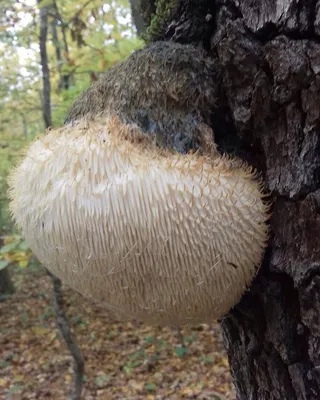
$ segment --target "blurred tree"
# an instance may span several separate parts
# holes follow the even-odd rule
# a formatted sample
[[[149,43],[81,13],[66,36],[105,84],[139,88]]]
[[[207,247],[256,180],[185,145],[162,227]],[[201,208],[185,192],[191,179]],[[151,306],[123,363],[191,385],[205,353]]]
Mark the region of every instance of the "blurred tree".
[[[48,23],[48,19],[50,8],[53,6],[46,0],[42,1],[38,0],[39,10],[39,23],[40,27],[39,32],[40,63],[42,71],[42,114],[45,128],[52,126],[51,109],[51,87],[49,67],[48,62],[47,45]]]
[[[5,299],[9,296],[14,293],[15,289],[12,281],[10,275],[9,270],[7,267],[10,263],[5,261],[7,260],[2,260],[2,263],[0,260],[0,302]],[[4,239],[0,238],[0,248],[3,244],[3,240]]]
[[[5,0],[0,5],[0,73],[3,78],[0,83],[0,134],[1,144],[0,185],[1,193],[5,193],[7,188],[5,175],[13,163],[12,143],[18,142],[20,147],[45,128],[62,123],[69,105],[78,94],[110,66],[126,56],[141,43],[135,36],[135,30],[131,21],[130,8],[127,1],[119,0],[106,2],[101,0],[78,1],[52,0],[23,0],[19,1]],[[63,300],[61,294],[61,282],[51,274],[54,290],[54,297],[57,326],[73,357],[73,383],[70,398],[74,400],[80,399],[84,365],[83,357],[79,348],[73,339],[63,309]],[[22,243],[11,239],[10,251],[0,252],[0,300],[13,292],[13,286],[7,266],[18,259],[13,254],[15,242],[19,247]],[[1,198],[1,236],[13,229],[8,223],[7,198]],[[25,264],[25,260],[19,259],[19,263]]]
[[[0,5],[0,176],[0,237],[11,234],[13,227],[9,220],[6,176],[10,168],[16,163],[20,153],[20,149],[38,134],[43,132],[44,127],[62,124],[69,106],[77,95],[110,66],[127,56],[133,50],[142,44],[135,35],[135,29],[132,23],[129,2],[124,0],[103,1],[99,0],[41,0],[1,0]],[[12,284],[9,280],[8,269],[4,267],[8,261],[0,255],[0,291],[12,291]]]
[[[63,122],[68,108],[78,94],[91,83],[92,76],[97,77],[110,66],[124,58],[133,50],[143,44],[135,36],[135,29],[132,23],[129,2],[124,0],[117,0],[105,2],[101,0],[82,1],[76,0],[43,0],[41,9],[36,0],[3,0],[0,5],[0,73],[1,77],[0,88],[0,132],[11,132],[33,136],[39,133],[44,125],[42,119],[42,85],[39,44],[40,26],[40,11],[47,10],[48,27],[47,56],[51,85],[52,123],[55,127]]]

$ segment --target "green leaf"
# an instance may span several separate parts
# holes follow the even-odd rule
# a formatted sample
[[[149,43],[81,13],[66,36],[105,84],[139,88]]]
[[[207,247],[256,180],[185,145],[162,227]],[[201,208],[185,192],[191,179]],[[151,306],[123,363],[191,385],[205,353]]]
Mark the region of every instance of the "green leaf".
[[[153,391],[156,389],[156,385],[155,384],[150,382],[146,382],[144,385],[144,387],[146,390]]]
[[[41,0],[37,5],[39,9],[52,4],[52,0]]]
[[[188,351],[189,350],[185,347],[177,346],[175,346],[174,351],[176,355],[180,358],[182,358]]]
[[[131,364],[133,368],[135,368],[141,365],[142,361],[143,360],[138,359],[137,360],[133,360]]]
[[[8,253],[9,252],[13,250],[18,247],[20,243],[20,239],[16,239],[11,242],[3,246],[0,250],[0,254]]]
[[[211,355],[203,355],[199,357],[199,360],[204,362],[207,363],[213,363],[213,359]]]
[[[192,343],[195,339],[195,335],[193,332],[192,335],[184,336],[183,337],[183,342],[188,343]]]
[[[26,259],[20,260],[18,263],[21,268],[22,268],[26,267],[29,263],[29,259],[28,258]]]
[[[149,344],[150,344],[154,342],[155,338],[154,336],[147,336],[143,339]]]
[[[10,263],[10,261],[5,259],[1,259],[3,260],[0,260],[0,271],[6,268]]]
[[[23,251],[29,250],[28,249],[28,248],[27,244],[25,240],[22,240],[18,246],[19,249]]]
[[[95,380],[95,384],[99,387],[101,388],[102,387],[107,386],[105,385],[109,382],[109,378],[108,376],[104,374],[101,374],[97,376]]]
[[[131,366],[129,365],[125,365],[124,368],[123,368],[126,373],[129,374],[131,373]]]

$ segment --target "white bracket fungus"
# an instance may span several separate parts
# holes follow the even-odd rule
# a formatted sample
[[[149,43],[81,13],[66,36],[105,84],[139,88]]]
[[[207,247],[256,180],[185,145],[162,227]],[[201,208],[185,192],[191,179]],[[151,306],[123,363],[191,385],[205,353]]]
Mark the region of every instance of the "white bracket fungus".
[[[10,194],[12,215],[34,253],[45,266],[65,283],[86,296],[96,300],[125,316],[156,324],[171,324],[208,322],[222,316],[238,301],[255,274],[261,260],[267,237],[268,206],[263,202],[260,183],[250,168],[238,160],[218,155],[212,158],[196,154],[182,155],[156,148],[134,127],[121,124],[115,117],[93,121],[83,120],[50,132],[31,144],[24,159],[12,173]]]

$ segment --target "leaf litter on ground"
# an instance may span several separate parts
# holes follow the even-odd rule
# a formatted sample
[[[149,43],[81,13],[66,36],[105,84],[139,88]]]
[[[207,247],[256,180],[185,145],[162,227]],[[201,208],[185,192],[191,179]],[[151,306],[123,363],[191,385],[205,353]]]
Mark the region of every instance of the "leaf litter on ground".
[[[223,348],[221,332],[218,324],[190,326],[179,329],[168,327],[151,327],[138,322],[123,322],[107,311],[85,299],[64,286],[63,295],[66,313],[76,341],[81,348],[85,359],[85,372],[82,398],[86,400],[148,399],[161,400],[197,399],[234,400],[235,395],[230,376],[226,354]],[[56,328],[51,296],[52,296],[51,282],[42,268],[16,268],[13,275],[17,293],[0,303],[0,398],[8,400],[47,399],[60,400],[68,397],[72,378],[71,357]]]

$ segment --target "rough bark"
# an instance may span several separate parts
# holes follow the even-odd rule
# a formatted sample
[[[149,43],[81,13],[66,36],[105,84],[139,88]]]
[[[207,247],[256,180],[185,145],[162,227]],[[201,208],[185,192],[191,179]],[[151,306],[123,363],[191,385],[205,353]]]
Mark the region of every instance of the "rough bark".
[[[252,286],[239,303],[221,322],[238,400],[315,400],[320,398],[320,38],[320,1],[307,2],[290,0],[257,0],[231,1],[225,0],[216,3],[214,12],[206,15],[204,1],[193,13],[177,14],[157,38],[170,39],[201,43],[219,63],[223,71],[219,112],[215,112],[212,122],[216,140],[221,150],[237,154],[259,169],[264,177],[266,190],[270,191],[273,204],[270,225],[270,241],[259,273]],[[188,9],[191,0],[178,1],[180,9]],[[198,28],[194,21],[203,18],[203,25]],[[213,2],[207,1],[208,10]],[[205,25],[209,20],[212,26]]]
[[[214,29],[213,18],[215,7],[215,2],[206,0],[131,0],[135,3],[136,9],[140,9],[141,16],[146,27],[147,34],[144,36],[147,41],[166,40],[173,40],[182,43],[205,42],[209,39]]]
[[[42,79],[43,83],[42,94],[42,112],[45,128],[50,127],[52,124],[51,114],[50,79],[50,73],[48,63],[47,48],[46,48],[48,25],[48,16],[50,8],[50,5],[42,5],[41,1],[37,0],[40,8],[40,33],[39,37],[40,53],[40,60],[42,71]]]

